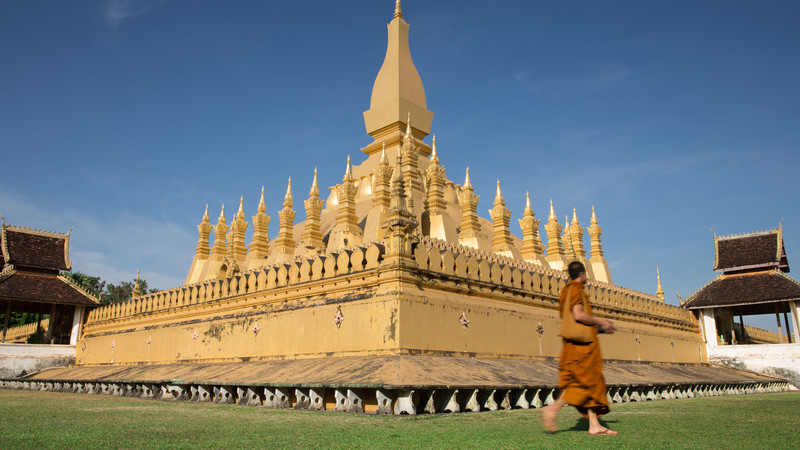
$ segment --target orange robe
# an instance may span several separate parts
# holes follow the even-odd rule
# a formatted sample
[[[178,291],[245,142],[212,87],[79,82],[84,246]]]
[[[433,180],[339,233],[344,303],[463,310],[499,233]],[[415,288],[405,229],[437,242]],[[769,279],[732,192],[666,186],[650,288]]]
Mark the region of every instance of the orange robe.
[[[609,410],[606,394],[606,385],[603,374],[603,361],[595,327],[592,327],[594,339],[591,343],[585,344],[577,343],[564,339],[559,367],[559,387],[564,393],[563,399],[569,404],[576,407],[584,417],[588,417],[587,410],[592,409],[598,415],[607,414]],[[572,280],[562,290],[559,302],[560,311],[562,315],[566,304],[571,312],[576,304],[583,304],[583,311],[591,315],[591,307],[583,290],[584,284],[576,280]]]

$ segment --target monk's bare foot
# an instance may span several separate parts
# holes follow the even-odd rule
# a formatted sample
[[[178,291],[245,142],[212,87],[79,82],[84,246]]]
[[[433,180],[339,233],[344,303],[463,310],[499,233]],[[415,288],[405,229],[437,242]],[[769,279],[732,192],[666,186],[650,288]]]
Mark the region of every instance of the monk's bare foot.
[[[609,429],[604,427],[599,427],[601,428],[594,429],[590,429],[589,432],[590,435],[618,435],[618,432]]]
[[[553,405],[542,408],[542,423],[545,429],[550,433],[556,433],[558,430],[555,424],[556,418],[558,411]]]

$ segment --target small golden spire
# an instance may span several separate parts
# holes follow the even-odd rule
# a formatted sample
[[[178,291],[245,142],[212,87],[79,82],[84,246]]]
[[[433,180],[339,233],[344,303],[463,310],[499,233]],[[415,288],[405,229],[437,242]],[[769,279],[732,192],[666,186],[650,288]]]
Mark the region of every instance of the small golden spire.
[[[431,159],[435,159],[434,158],[438,159],[438,156],[436,146],[436,136],[434,133],[432,141],[432,152]]]
[[[264,186],[262,186],[261,193],[261,195],[259,203],[257,210],[260,213],[264,213],[266,212],[265,199],[265,193]]]
[[[314,175],[311,188],[309,194],[311,196],[319,196],[320,192],[318,186],[318,179],[317,168],[315,167],[314,171]]]
[[[593,204],[592,208],[591,225],[595,225],[598,223],[597,220],[595,213],[595,208]]]
[[[530,200],[530,196],[529,191],[526,191],[526,204],[524,212],[526,213],[530,212],[532,213],[531,203]]]
[[[221,212],[219,217],[218,220],[219,223],[226,223],[225,216],[225,207],[223,202],[221,209]]]
[[[576,208],[573,208],[573,213],[572,224],[574,225],[578,225],[579,223],[576,212]]]
[[[497,182],[496,195],[494,202],[494,206],[499,204],[504,205],[505,203],[502,194],[500,186],[500,181],[498,178]]]
[[[291,189],[291,177],[289,177],[288,180],[287,190],[283,204],[284,207],[291,208],[293,205],[293,201]]]
[[[347,160],[346,167],[346,171],[343,180],[344,181],[352,180],[353,179],[351,171],[351,164],[350,155],[348,155]]]
[[[202,220],[203,223],[208,223],[210,220],[208,213],[208,204],[206,204],[205,208],[205,212],[203,217]]]
[[[550,208],[549,221],[554,222],[558,221],[557,220],[554,210],[552,198],[550,201]]]
[[[472,188],[469,172],[469,167],[466,168],[466,173],[464,185],[463,187],[466,188]]]
[[[382,152],[380,160],[381,165],[382,164],[387,164],[388,166],[388,159],[386,155],[386,145],[385,141],[383,141]]]
[[[240,203],[239,208],[235,217],[237,219],[244,219],[245,215],[243,209],[243,196],[241,196],[240,199]]]
[[[412,133],[411,124],[411,120],[410,118],[411,114],[409,110],[408,115],[407,122],[406,137],[406,138],[410,138],[413,137]]]
[[[660,274],[658,266],[657,267],[657,289],[656,294],[663,302],[664,300],[664,290],[663,290],[660,278]]]
[[[141,293],[140,278],[140,270],[141,269],[137,268],[137,274],[136,278],[135,283],[132,290],[132,298],[140,297]]]
[[[394,17],[397,18],[403,18],[402,13],[401,5],[401,1],[400,0],[396,0],[395,10]]]

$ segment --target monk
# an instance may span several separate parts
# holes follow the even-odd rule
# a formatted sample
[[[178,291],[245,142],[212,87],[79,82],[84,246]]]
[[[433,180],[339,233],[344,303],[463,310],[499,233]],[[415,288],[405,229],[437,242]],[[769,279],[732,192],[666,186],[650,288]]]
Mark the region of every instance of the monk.
[[[576,261],[569,264],[568,269],[570,281],[563,289],[560,296],[560,311],[563,317],[565,307],[570,309],[576,322],[592,327],[593,341],[587,344],[579,343],[564,339],[559,367],[559,389],[564,393],[551,405],[543,408],[543,424],[550,433],[557,433],[556,420],[557,416],[562,407],[568,404],[576,407],[579,413],[589,419],[589,435],[615,435],[619,433],[601,425],[598,416],[608,413],[609,409],[606,394],[606,386],[603,374],[603,363],[599,343],[597,337],[598,328],[607,333],[613,333],[616,329],[612,321],[592,316],[591,307],[584,292],[584,284],[586,280],[586,270],[582,263]]]

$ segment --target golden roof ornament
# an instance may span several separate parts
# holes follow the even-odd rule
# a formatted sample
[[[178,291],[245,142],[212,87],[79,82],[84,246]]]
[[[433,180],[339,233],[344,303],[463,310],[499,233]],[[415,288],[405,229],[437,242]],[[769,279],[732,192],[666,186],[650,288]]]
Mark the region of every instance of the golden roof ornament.
[[[260,199],[256,215],[252,216],[253,226],[253,234],[249,250],[248,260],[253,261],[266,259],[269,251],[269,245],[268,228],[271,218],[266,215],[265,196],[264,186],[262,186]]]
[[[665,301],[664,290],[663,290],[660,278],[660,274],[658,266],[657,267],[657,289],[656,294],[662,301],[663,302]]]
[[[135,298],[140,296],[142,292],[141,293],[140,278],[140,270],[141,269],[137,268],[137,275],[135,281],[135,283],[132,290],[132,298]]]
[[[396,0],[395,10],[394,14],[394,18],[403,18],[401,5],[401,1],[400,0]]]
[[[260,213],[264,213],[266,212],[265,199],[265,190],[263,184],[262,186],[260,200],[257,208],[257,212]]]
[[[289,177],[288,180],[287,190],[285,196],[284,203],[283,201],[283,206],[289,208],[293,207],[293,200],[291,188],[291,177]]]

